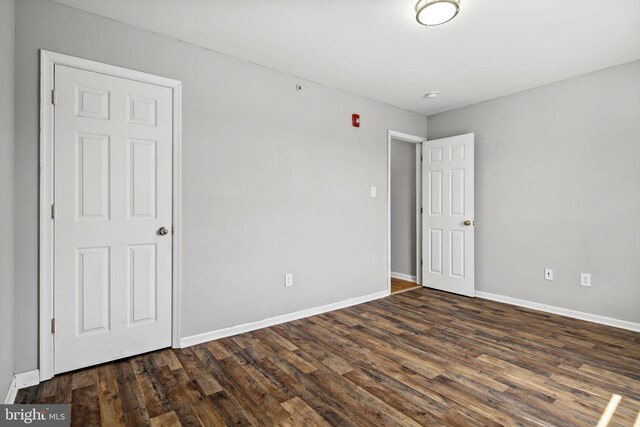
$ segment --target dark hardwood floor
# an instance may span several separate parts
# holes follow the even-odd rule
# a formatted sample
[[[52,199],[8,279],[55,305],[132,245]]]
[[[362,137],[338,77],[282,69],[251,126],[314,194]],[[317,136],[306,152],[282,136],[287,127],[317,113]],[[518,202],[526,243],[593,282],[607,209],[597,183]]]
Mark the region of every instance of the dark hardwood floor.
[[[163,350],[67,374],[19,392],[17,403],[71,403],[72,425],[186,425],[329,425],[352,426],[413,425],[511,425],[596,426],[605,413],[612,413],[608,426],[640,426],[640,334],[483,300],[467,298],[421,288],[365,304],[180,350]]]

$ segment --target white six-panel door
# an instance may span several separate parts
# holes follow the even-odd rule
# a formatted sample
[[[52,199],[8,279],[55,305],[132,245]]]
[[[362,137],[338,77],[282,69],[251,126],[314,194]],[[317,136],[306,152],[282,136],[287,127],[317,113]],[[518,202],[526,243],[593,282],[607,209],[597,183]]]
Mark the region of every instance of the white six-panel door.
[[[422,239],[423,245],[422,281],[424,286],[463,295],[474,296],[475,291],[474,278],[474,133],[431,141],[423,143],[422,181],[423,203]]]
[[[59,65],[55,65],[55,132],[54,309],[55,322],[54,347],[54,372],[59,373],[161,348],[171,346],[172,199],[172,91],[168,88]]]

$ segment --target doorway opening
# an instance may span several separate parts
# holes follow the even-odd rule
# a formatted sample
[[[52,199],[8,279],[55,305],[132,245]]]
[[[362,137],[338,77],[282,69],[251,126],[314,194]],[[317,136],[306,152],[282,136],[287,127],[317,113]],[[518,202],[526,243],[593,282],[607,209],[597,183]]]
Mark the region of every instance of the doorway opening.
[[[388,244],[389,290],[391,295],[421,287],[421,261],[422,257],[421,226],[421,200],[422,196],[421,161],[422,144],[425,138],[393,131],[388,132],[388,191],[389,240]]]

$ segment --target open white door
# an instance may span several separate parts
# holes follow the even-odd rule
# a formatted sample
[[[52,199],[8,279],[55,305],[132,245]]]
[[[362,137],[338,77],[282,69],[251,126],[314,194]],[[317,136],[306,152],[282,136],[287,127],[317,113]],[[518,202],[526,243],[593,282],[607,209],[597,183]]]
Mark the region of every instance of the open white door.
[[[55,247],[54,251],[55,373],[64,372],[170,346],[172,329],[172,155],[173,115],[172,92],[170,88],[60,65],[55,65],[55,207],[54,214]]]
[[[422,178],[423,203],[422,230],[423,247],[422,280],[424,286],[467,296],[475,296],[474,271],[474,133],[459,136],[424,142],[423,147]]]

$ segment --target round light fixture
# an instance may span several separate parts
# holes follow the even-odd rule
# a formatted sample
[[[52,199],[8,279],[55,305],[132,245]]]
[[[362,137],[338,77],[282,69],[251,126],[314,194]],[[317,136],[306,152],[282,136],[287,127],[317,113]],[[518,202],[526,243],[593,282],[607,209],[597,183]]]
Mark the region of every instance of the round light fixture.
[[[434,26],[443,24],[453,19],[458,14],[460,7],[460,0],[419,0],[416,5],[416,20],[421,24],[427,26]]]
[[[438,97],[439,96],[439,92],[435,91],[431,92],[429,92],[424,96],[428,99],[434,99]]]

